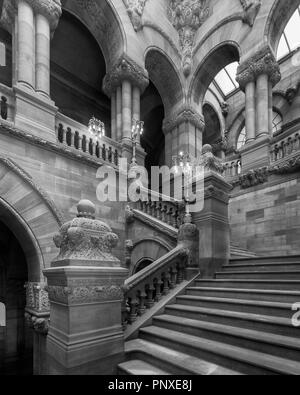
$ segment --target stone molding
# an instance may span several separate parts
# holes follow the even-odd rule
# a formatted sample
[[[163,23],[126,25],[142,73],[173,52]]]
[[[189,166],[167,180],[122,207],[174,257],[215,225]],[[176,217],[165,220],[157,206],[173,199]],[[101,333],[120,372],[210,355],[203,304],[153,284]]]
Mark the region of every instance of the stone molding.
[[[138,65],[132,60],[125,55],[123,56],[111,69],[104,78],[103,83],[103,89],[106,95],[110,97],[111,95],[117,88],[121,86],[123,81],[127,81],[131,82],[133,86],[139,87],[141,94],[142,94],[149,84],[149,80],[148,73],[145,69]]]
[[[260,51],[251,58],[239,66],[237,76],[237,81],[243,91],[248,83],[256,81],[257,77],[263,74],[268,75],[273,87],[280,81],[281,77],[280,67],[274,55],[269,48],[265,48]]]
[[[123,2],[127,10],[127,12],[129,16],[135,31],[137,32],[142,29],[143,25],[142,24],[142,18],[144,10],[146,3],[149,0],[123,0]]]
[[[40,14],[44,16],[49,22],[51,31],[54,32],[57,26],[62,13],[61,0],[21,0],[28,3],[32,8],[36,14]],[[12,27],[14,23],[14,18],[17,12],[17,8],[19,0],[4,0],[3,5],[1,20],[1,24],[10,32],[12,32]]]
[[[243,22],[248,24],[251,27],[253,27],[254,23],[259,12],[262,4],[262,0],[240,0],[244,10],[244,13]]]
[[[193,125],[202,132],[204,131],[205,125],[203,116],[199,114],[196,110],[189,106],[184,106],[176,113],[164,119],[163,124],[163,130],[165,134],[167,134],[172,131],[183,123],[187,122]]]
[[[195,42],[195,37],[198,30],[208,18],[210,14],[210,0],[169,0],[169,5],[167,10],[168,18],[178,33],[182,57],[182,66],[185,77],[189,76],[191,72],[193,59],[193,53]]]
[[[219,200],[224,203],[228,204],[229,200],[229,194],[221,189],[213,185],[210,185],[206,187],[204,191],[205,200],[210,199],[215,199]]]
[[[264,168],[255,169],[243,174],[239,176],[238,180],[234,181],[232,184],[234,187],[239,186],[243,189],[247,189],[258,185],[263,184],[268,181],[269,174],[269,170],[268,167],[262,167]]]
[[[20,177],[28,184],[34,189],[46,204],[54,216],[59,225],[62,225],[64,221],[64,217],[53,201],[45,191],[33,181],[32,177],[15,162],[11,159],[0,155],[0,163],[2,163]]]
[[[279,163],[274,164],[269,167],[269,173],[271,174],[275,174],[282,175],[292,173],[298,171],[300,168],[300,153],[297,154],[297,155],[291,158],[288,158],[284,160]]]

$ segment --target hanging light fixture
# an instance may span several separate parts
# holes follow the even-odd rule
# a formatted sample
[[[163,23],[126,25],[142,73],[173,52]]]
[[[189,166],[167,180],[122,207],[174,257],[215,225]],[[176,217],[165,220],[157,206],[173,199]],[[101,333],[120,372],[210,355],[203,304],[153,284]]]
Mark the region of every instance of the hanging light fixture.
[[[93,116],[89,122],[88,129],[89,129],[89,133],[98,140],[105,136],[105,124],[101,121]]]

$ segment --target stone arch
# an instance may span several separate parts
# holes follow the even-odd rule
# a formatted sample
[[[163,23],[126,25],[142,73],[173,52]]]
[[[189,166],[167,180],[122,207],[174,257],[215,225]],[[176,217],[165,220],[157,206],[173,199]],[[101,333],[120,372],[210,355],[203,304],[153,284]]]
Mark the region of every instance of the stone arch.
[[[149,47],[145,54],[145,66],[149,74],[149,77],[157,89],[163,101],[166,113],[171,112],[177,104],[182,102],[184,94],[180,76],[175,64],[169,56],[157,47]]]
[[[139,264],[143,259],[147,259],[153,262],[160,258],[172,250],[172,246],[163,240],[158,238],[145,238],[135,242],[131,257],[131,261],[132,263],[130,269],[130,276],[134,274]]]
[[[51,262],[57,254],[57,250],[53,242],[53,237],[64,221],[62,216],[46,193],[39,187],[34,182],[30,176],[11,160],[0,156],[0,218],[10,229],[14,234],[19,242],[24,252],[26,258],[28,269],[28,280],[32,282],[40,282],[43,278],[42,270],[50,266]]]
[[[237,42],[231,41],[223,42],[213,47],[207,54],[200,63],[192,79],[190,87],[189,95],[192,99],[196,105],[202,107],[205,95],[211,83],[220,70],[221,70],[229,64],[240,60],[240,50],[239,46]]]
[[[279,0],[275,0],[267,19],[266,20],[265,30],[264,34],[265,36],[265,40],[269,43],[275,54],[276,54],[282,34],[287,24],[297,8],[300,4],[300,0],[284,0],[286,1]]]
[[[245,108],[243,107],[238,113],[231,124],[229,130],[229,145],[232,147],[236,148],[238,139],[240,134],[242,130],[245,125]]]
[[[220,139],[221,135],[222,122],[221,120],[218,112],[214,105],[211,102],[205,101],[203,105],[203,109],[202,110],[205,122],[205,127],[203,135],[203,145],[208,144],[212,145],[215,141],[216,140]]]
[[[76,1],[72,0],[66,0],[62,8],[77,17],[91,32],[97,41],[104,55],[106,63],[107,69],[113,66],[126,50],[127,45],[125,31],[117,11],[112,0],[103,0],[99,1],[93,0],[80,0]],[[126,12],[125,7],[123,7],[125,12]]]

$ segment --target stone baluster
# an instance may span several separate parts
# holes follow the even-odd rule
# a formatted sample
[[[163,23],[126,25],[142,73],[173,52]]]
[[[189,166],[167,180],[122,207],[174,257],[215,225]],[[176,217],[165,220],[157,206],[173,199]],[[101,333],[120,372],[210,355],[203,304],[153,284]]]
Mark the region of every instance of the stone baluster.
[[[169,283],[170,279],[170,275],[169,272],[165,272],[163,276],[163,285],[164,283],[163,291],[163,295],[168,295],[168,294],[170,290]]]
[[[129,305],[130,309],[129,318],[129,323],[132,324],[137,320],[138,314],[139,301],[137,297],[131,297],[133,298],[129,298]]]
[[[78,135],[78,149],[79,151],[83,151],[83,138],[81,134],[79,132]]]
[[[70,146],[74,148],[75,146],[75,131],[72,131],[70,128]]]
[[[153,294],[155,290],[154,286],[151,284],[150,284],[146,291],[147,295],[146,303],[146,307],[149,309],[153,307],[154,303]]]
[[[176,266],[173,266],[171,269],[170,287],[172,289],[174,289],[176,287],[177,279],[177,274],[178,272]]]
[[[161,290],[163,283],[160,278],[156,281],[155,286],[155,291],[156,293],[155,297],[155,301],[158,302],[161,300],[162,296]]]
[[[141,292],[140,290],[139,298],[138,315],[141,316],[145,313],[146,309],[145,301],[147,296],[146,292],[143,289]]]

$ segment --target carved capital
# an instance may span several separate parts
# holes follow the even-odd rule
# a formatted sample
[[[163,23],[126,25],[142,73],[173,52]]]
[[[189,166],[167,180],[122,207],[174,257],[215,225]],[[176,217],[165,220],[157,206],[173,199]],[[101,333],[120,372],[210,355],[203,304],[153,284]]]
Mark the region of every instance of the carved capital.
[[[176,113],[165,119],[163,123],[163,129],[166,134],[172,131],[183,123],[188,122],[195,126],[198,129],[202,132],[204,129],[205,125],[203,116],[201,115],[195,110],[191,107],[188,106],[184,106]]]
[[[29,311],[38,313],[45,313],[50,311],[49,299],[48,298],[48,293],[46,289],[46,283],[29,282],[25,284],[26,292],[26,310]]]
[[[280,67],[273,54],[269,48],[265,48],[259,52],[250,59],[245,62],[239,66],[237,76],[237,81],[242,89],[245,89],[246,85],[250,82],[255,82],[258,76],[264,74],[268,75],[273,87],[279,82],[281,78]]]
[[[244,11],[244,13],[243,22],[248,24],[251,27],[253,27],[254,23],[259,12],[261,7],[262,1],[260,0],[241,0],[241,3],[243,7]]]
[[[210,14],[210,0],[169,0],[168,17],[174,28],[178,31],[179,37],[180,47],[182,55],[182,64],[183,72],[186,77],[190,76],[192,65],[192,60],[195,41],[195,38],[197,31],[208,18]]]
[[[109,72],[105,77],[103,81],[103,89],[106,95],[110,97],[112,93],[121,85],[123,81],[127,81],[131,82],[133,86],[135,86],[139,88],[142,94],[148,85],[149,81],[148,72],[143,68],[138,65],[127,57],[123,56]]]
[[[133,26],[136,32],[142,29],[142,18],[144,10],[147,0],[123,0],[124,3]]]
[[[99,265],[99,261],[103,265],[109,266],[118,264],[119,260],[112,255],[112,249],[118,244],[118,236],[114,234],[109,226],[103,222],[95,219],[95,206],[87,200],[83,200],[77,205],[78,214],[76,218],[62,226],[59,233],[54,238],[55,245],[61,250],[56,260],[53,264],[55,266],[60,266],[62,261],[69,260],[73,260],[84,261],[87,266]]]
[[[44,16],[49,20],[50,26],[51,31],[54,32],[57,26],[62,13],[61,2],[60,0],[22,0],[28,3],[32,8],[36,14],[40,14]],[[11,33],[14,20],[14,18],[17,13],[18,3],[20,0],[4,0],[3,5],[1,20],[1,25]]]

